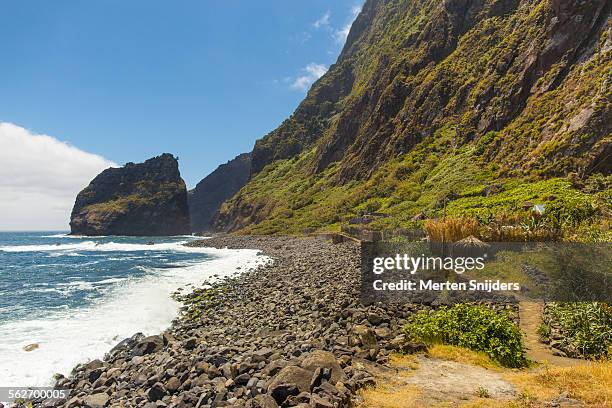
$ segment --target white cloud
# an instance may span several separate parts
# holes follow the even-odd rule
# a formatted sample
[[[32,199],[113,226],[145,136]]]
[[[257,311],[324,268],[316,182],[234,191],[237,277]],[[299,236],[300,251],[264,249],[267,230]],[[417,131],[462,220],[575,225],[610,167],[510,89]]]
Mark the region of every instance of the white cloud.
[[[301,70],[303,73],[296,78],[291,85],[291,88],[296,89],[301,91],[305,91],[318,79],[327,72],[327,67],[322,64],[311,63]]]
[[[86,152],[50,136],[35,134],[26,129],[11,123],[0,122],[0,198],[0,230],[68,230],[69,216],[77,194],[101,171],[116,164],[100,156]]]
[[[331,12],[328,10],[316,21],[313,23],[314,29],[318,29],[324,26],[328,26],[330,23]]]
[[[336,42],[341,45],[345,43],[349,33],[351,27],[354,21],[360,12],[363,6],[359,5],[352,7],[350,17],[350,21],[345,25],[341,28],[334,31],[333,35]]]

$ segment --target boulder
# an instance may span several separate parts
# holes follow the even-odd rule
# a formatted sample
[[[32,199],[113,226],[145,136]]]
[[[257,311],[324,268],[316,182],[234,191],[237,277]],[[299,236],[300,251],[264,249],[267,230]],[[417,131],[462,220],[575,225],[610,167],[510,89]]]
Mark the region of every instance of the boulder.
[[[184,348],[188,350],[192,350],[196,348],[197,344],[197,339],[195,338],[190,338],[186,340],[184,344]]]
[[[23,348],[24,351],[29,352],[37,349],[40,347],[38,343],[33,343],[25,346]]]
[[[165,387],[168,392],[173,393],[177,391],[181,385],[181,384],[180,380],[176,377],[171,377],[166,383]]]
[[[312,378],[313,372],[309,370],[296,366],[291,365],[284,368],[274,377],[268,386],[268,394],[272,395],[279,405],[290,395],[297,395],[301,392],[309,392],[310,384]]]
[[[118,356],[121,352],[126,350],[130,350],[139,342],[146,337],[141,333],[137,333],[129,338],[124,339],[112,348],[105,356],[105,360],[111,360]]]
[[[310,407],[315,408],[334,408],[334,407],[333,403],[328,400],[321,397],[315,394],[316,395],[312,395],[310,402]]]
[[[263,394],[257,396],[253,399],[249,400],[245,407],[249,408],[279,408],[279,406],[273,397],[269,395]]]
[[[377,341],[375,332],[371,328],[362,325],[358,325],[353,328],[353,334],[358,338],[361,345],[366,348],[377,348]]]
[[[93,394],[85,397],[83,401],[84,407],[89,408],[102,408],[106,406],[109,400],[108,394],[104,393],[96,393],[98,394]]]
[[[284,368],[289,363],[285,360],[279,359],[280,360],[275,360],[273,361],[264,368],[263,373],[269,376],[274,376]]]
[[[295,384],[286,384],[282,383],[284,384],[279,384],[269,389],[269,393],[272,398],[279,404],[284,405],[284,402],[290,397],[299,395],[300,391]]]
[[[132,350],[132,355],[137,356],[141,356],[153,353],[158,351],[162,349],[164,345],[162,336],[156,336],[150,336],[145,338],[134,346]]]
[[[151,401],[154,402],[160,400],[166,395],[167,395],[167,391],[163,384],[159,382],[157,382],[150,388],[146,391],[147,398]]]
[[[329,369],[331,372],[331,380],[334,384],[339,381],[346,381],[346,376],[340,365],[332,353],[320,350],[315,350],[303,358],[300,364],[301,367],[313,373],[318,369]],[[311,378],[312,380],[312,373]]]

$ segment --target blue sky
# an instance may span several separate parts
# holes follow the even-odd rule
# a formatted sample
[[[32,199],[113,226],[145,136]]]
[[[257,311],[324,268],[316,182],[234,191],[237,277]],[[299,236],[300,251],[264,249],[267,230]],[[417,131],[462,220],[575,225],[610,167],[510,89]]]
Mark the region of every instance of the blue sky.
[[[273,129],[296,108],[310,82],[336,60],[344,39],[343,32],[354,17],[361,0],[247,1],[141,1],[131,0],[67,1],[3,1],[0,49],[2,60],[0,67],[0,122],[8,122],[27,129],[35,134],[45,134],[116,163],[137,162],[166,151],[179,156],[181,172],[189,188],[220,164],[252,148],[254,141]]]

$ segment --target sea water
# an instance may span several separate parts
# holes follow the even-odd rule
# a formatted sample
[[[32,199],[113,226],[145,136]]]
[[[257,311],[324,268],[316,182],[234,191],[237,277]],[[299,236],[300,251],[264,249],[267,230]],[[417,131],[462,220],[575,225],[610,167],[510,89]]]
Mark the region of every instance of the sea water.
[[[55,232],[0,232],[0,386],[51,386],[54,373],[68,375],[76,364],[103,357],[116,343],[138,332],[148,335],[157,334],[164,330],[178,314],[181,305],[170,297],[179,287],[187,291],[191,287],[200,285],[206,280],[210,281],[226,277],[270,261],[255,250],[237,250],[188,247],[183,244],[196,238],[190,236],[172,237],[77,237]],[[25,351],[27,345],[34,345],[32,351]]]

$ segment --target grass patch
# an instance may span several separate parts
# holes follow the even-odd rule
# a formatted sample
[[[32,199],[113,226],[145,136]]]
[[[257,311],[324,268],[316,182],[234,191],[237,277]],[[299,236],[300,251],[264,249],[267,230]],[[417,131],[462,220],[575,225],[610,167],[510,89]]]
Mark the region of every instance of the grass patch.
[[[360,394],[363,399],[363,403],[359,405],[359,408],[419,408],[423,406],[419,403],[419,399],[422,393],[417,386],[407,385],[397,387],[393,387],[389,385],[384,385],[373,388],[367,388],[360,391]]]
[[[419,368],[419,364],[415,355],[392,354],[389,358],[389,363],[395,367],[404,368],[415,370]]]
[[[516,372],[505,374],[506,379],[516,385],[522,392],[522,399],[526,404],[511,406],[539,406],[535,403],[553,399],[563,392],[567,392],[569,397],[580,400],[592,407],[603,407],[612,406],[612,362],[596,362],[574,367],[548,367],[535,371]],[[533,405],[526,405],[529,401]],[[513,402],[517,404],[521,400]]]
[[[485,388],[481,386],[481,387],[478,388],[477,392],[477,396],[480,398],[490,398],[491,396],[490,392]]]
[[[438,344],[434,344],[429,348],[428,353],[431,357],[467,364],[474,365],[489,369],[497,369],[502,366],[496,361],[495,361],[484,352],[479,352],[464,348],[450,345]]]

